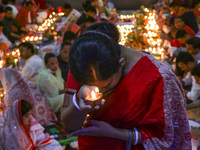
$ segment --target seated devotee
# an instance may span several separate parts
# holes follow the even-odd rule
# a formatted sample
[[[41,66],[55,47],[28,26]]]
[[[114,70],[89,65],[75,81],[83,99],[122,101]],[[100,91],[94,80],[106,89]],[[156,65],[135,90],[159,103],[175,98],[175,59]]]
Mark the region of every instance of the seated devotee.
[[[169,9],[171,10],[172,17],[177,17],[179,12],[180,6],[180,5],[175,2],[171,2],[169,5]]]
[[[193,101],[195,101],[199,99],[200,97],[200,64],[198,64],[192,69],[191,73],[192,77],[192,87],[191,91],[190,91],[186,94],[187,98]]]
[[[39,72],[39,73],[37,77],[36,84],[37,86],[46,96],[52,112],[60,112],[61,109],[63,104],[64,96],[64,81],[62,77],[57,58],[53,53],[47,53],[44,58],[44,63],[42,68]]]
[[[178,65],[185,74],[184,78],[181,81],[182,85],[184,86],[188,86],[192,85],[192,80],[191,71],[194,67],[196,64],[195,60],[192,56],[192,55],[187,52],[180,52],[176,59],[176,61]]]
[[[195,36],[196,33],[192,30],[189,26],[185,25],[185,23],[181,17],[175,17],[174,20],[174,26],[178,29],[183,29],[190,35]]]
[[[69,136],[78,136],[79,148],[82,150],[104,149],[102,150],[132,149],[191,149],[190,134],[184,103],[184,99],[183,90],[180,83],[174,74],[164,65],[153,57],[119,45],[113,39],[118,39],[117,37],[111,38],[108,35],[98,31],[88,31],[78,37],[70,48],[69,59],[70,72],[73,76],[68,76],[67,87],[71,96],[68,97],[69,102],[73,97],[73,103],[67,108],[62,111],[62,119]],[[103,94],[102,102],[100,105],[100,100],[91,106],[86,99],[97,86]],[[145,84],[138,84],[145,79]],[[88,122],[82,127],[86,118]],[[108,31],[111,36],[113,31]],[[78,91],[74,95],[71,93]],[[173,120],[174,116],[177,119]],[[89,117],[85,117],[89,114]]]
[[[64,150],[65,148],[60,145],[56,140],[50,138],[49,134],[42,132],[45,130],[44,129],[37,121],[32,115],[32,105],[25,100],[18,100],[13,103],[13,105],[6,111],[5,116],[4,123],[2,127],[0,127],[0,134],[1,134],[0,138],[1,148],[7,150],[15,149],[16,150],[30,150],[34,149],[53,150]]]
[[[8,2],[7,6],[12,8],[13,16],[14,19],[18,13],[18,11],[16,7],[15,8],[15,4],[16,0],[8,0]]]
[[[65,3],[62,8],[63,8],[63,13],[64,11],[65,16],[67,16],[67,18],[63,26],[60,31],[63,33],[64,33],[67,27],[73,23],[76,23],[78,19],[81,15],[81,13],[75,9],[73,9],[69,3]]]
[[[3,50],[10,49],[8,48],[12,46],[12,44],[3,33],[3,30],[4,26],[2,22],[0,20],[0,49],[5,49]]]
[[[3,32],[6,37],[13,43],[17,40],[19,40],[24,36],[23,33],[24,32],[28,32],[28,30],[20,25],[13,19],[12,14],[13,14],[12,12],[12,8],[10,7],[6,7],[5,11],[5,15],[3,19],[2,18],[2,22],[4,25]],[[12,27],[15,26],[18,30],[18,32],[17,33],[12,31]]]
[[[15,19],[17,23],[24,27],[26,27],[27,24],[30,24],[36,22],[36,14],[32,11],[33,5],[33,3],[31,2],[27,2],[25,6],[21,7],[21,8],[18,13]]]
[[[64,34],[62,39],[64,39],[58,44],[57,44],[53,51],[53,52],[57,57],[59,55],[62,43],[64,42],[68,42],[72,44],[77,37],[77,36],[74,32],[70,31],[66,31],[65,34]]]
[[[200,38],[196,37],[191,37],[190,39],[186,41],[187,52],[188,52],[193,56],[195,60],[200,60]]]
[[[82,3],[84,4],[82,5],[84,9],[84,11],[80,17],[78,19],[76,23],[78,25],[82,25],[80,24],[85,23],[87,18],[90,17],[94,17],[96,13],[96,8],[93,6],[86,3]]]
[[[82,34],[86,31],[88,27],[96,22],[96,19],[92,17],[88,17],[86,20],[86,22],[81,24],[80,26],[81,28],[80,30],[80,34]]]
[[[64,41],[62,44],[60,51],[60,53],[57,57],[59,65],[59,67],[61,70],[62,78],[64,79],[65,83],[65,85],[67,80],[69,68],[68,63],[68,57],[70,48],[72,43],[68,41]]]
[[[32,44],[28,42],[23,42],[25,43],[22,43],[18,46],[20,51],[20,54],[21,58],[26,60],[26,63],[22,70],[21,74],[28,80],[34,82],[35,82],[36,76],[37,78],[38,73],[41,68],[43,62],[41,58],[38,56],[34,54],[34,48],[33,44]]]
[[[13,103],[17,100],[22,99],[26,99],[33,107],[33,115],[39,123],[43,125],[43,126],[52,125],[53,122],[54,124],[57,120],[56,116],[50,110],[47,99],[46,98],[36,86],[36,85],[31,82],[28,82],[16,69],[6,68],[2,68],[0,72],[0,78],[2,85],[3,86],[5,95],[4,96],[4,102],[6,107],[11,107]]]

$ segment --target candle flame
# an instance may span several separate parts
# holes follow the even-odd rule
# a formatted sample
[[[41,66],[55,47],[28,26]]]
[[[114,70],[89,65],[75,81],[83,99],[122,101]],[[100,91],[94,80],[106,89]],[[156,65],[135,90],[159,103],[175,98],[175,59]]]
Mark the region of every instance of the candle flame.
[[[96,99],[96,95],[94,91],[92,91],[91,94],[92,100]]]
[[[99,90],[96,86],[95,91],[97,93],[99,93]]]

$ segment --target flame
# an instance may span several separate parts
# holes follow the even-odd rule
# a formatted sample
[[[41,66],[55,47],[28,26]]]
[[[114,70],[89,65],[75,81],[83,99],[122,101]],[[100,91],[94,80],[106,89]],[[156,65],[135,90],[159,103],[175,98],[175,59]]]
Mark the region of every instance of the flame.
[[[92,91],[91,94],[92,100],[96,99],[96,95],[94,91]]]
[[[95,91],[97,93],[99,93],[99,90],[96,86]]]

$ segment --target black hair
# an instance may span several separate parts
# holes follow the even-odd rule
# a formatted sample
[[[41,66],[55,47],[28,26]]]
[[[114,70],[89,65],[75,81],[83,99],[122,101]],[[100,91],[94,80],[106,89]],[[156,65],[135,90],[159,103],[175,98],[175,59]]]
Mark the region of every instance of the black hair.
[[[5,12],[4,8],[1,4],[0,6],[0,13],[1,13]]]
[[[28,102],[27,101],[22,99],[21,102],[21,108],[22,116],[23,116],[29,112],[32,108],[32,105]]]
[[[33,3],[31,2],[26,2],[26,6],[33,5]]]
[[[109,78],[118,71],[120,66],[119,62],[121,54],[121,50],[120,47],[117,42],[116,42],[111,38],[104,34],[100,32],[92,31],[88,31],[77,38],[73,44],[70,49],[69,56],[69,62],[70,70],[74,78],[78,83],[82,84],[86,84],[94,82],[97,79],[103,81],[108,79]]]
[[[72,45],[71,42],[67,41],[63,42],[61,46],[61,51],[62,49],[65,45]]]
[[[64,34],[63,41],[70,41],[71,43],[71,41],[76,39],[77,37],[77,36],[74,32],[70,31],[66,31]]]
[[[119,40],[119,35],[120,35],[118,30],[116,26],[113,24],[109,22],[100,22],[102,23],[97,23],[92,25],[87,28],[87,31],[93,30],[101,32],[107,35],[113,39],[114,41],[118,42]]]
[[[5,12],[10,11],[12,11],[12,8],[8,6],[5,8]]]
[[[4,26],[3,22],[0,21],[0,26]]]
[[[49,59],[57,56],[52,53],[46,53],[44,57],[44,61],[46,65],[47,64]]]
[[[32,54],[34,54],[35,50],[34,49],[33,43],[32,45],[30,42],[22,42],[24,43],[20,43],[18,47],[22,47],[20,46],[25,47],[28,49],[31,49]]]
[[[171,2],[169,5],[169,7],[174,7],[179,6],[179,4],[175,2]]]
[[[2,0],[2,4],[5,5],[9,4],[8,3],[8,0]]]
[[[193,76],[195,76],[200,77],[200,64],[198,64],[192,69],[191,74]]]
[[[85,11],[88,12],[94,12],[96,15],[96,11],[97,11],[95,7],[88,3],[83,3],[82,5]]]
[[[9,0],[9,2],[13,2],[11,3],[15,4],[16,0]]]
[[[191,4],[187,2],[185,2],[181,4],[180,7],[182,7],[190,9],[191,8]]]
[[[190,39],[186,41],[187,44],[192,45],[194,49],[199,48],[200,48],[200,38],[196,37],[191,37]]]
[[[187,35],[189,34],[183,29],[179,29],[176,34],[176,39],[183,38]]]
[[[89,16],[86,20],[85,22],[94,23],[96,22],[96,19],[93,17]]]
[[[176,61],[177,63],[182,62],[187,65],[188,62],[195,62],[195,60],[191,54],[187,52],[180,52],[178,56],[176,57]]]
[[[92,5],[92,1],[90,0],[86,0],[86,1],[82,3],[83,8],[88,6],[91,5]]]
[[[65,9],[72,9],[71,5],[69,3],[65,3],[62,7]]]

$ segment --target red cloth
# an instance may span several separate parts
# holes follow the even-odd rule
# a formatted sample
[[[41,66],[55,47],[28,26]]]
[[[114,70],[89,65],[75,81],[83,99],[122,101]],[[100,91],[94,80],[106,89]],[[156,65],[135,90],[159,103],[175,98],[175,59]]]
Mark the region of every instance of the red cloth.
[[[2,20],[5,15],[5,12],[1,13],[0,14],[0,22]]]
[[[29,10],[25,7],[27,6],[23,6],[19,11],[15,19],[19,25],[20,24],[22,26],[26,26],[28,23],[28,14]],[[33,11],[31,11],[31,18],[32,22],[35,15]]]
[[[176,39],[175,39],[170,43],[171,45],[171,46],[179,48],[179,47],[183,47],[182,46],[178,40]]]
[[[195,31],[190,28],[189,26],[185,25],[184,30],[190,35],[195,36],[196,35]]]
[[[38,2],[40,9],[46,9],[46,0],[38,0]]]
[[[106,122],[117,128],[131,129],[132,127],[136,127],[142,134],[143,145],[139,144],[136,146],[132,146],[132,150],[134,149],[139,150],[144,149],[191,149],[191,140],[188,122],[184,102],[183,90],[179,81],[173,73],[159,61],[154,59],[152,56],[145,56],[138,61],[138,62],[125,77],[111,95],[105,97],[106,103],[97,111],[91,113],[88,119],[92,119]],[[111,138],[101,137],[91,137],[87,136],[81,137],[81,135],[78,139],[80,150],[126,150],[126,145],[125,141]],[[79,87],[78,85],[74,86],[70,76],[67,81],[67,88]],[[85,125],[86,128],[89,125]]]

